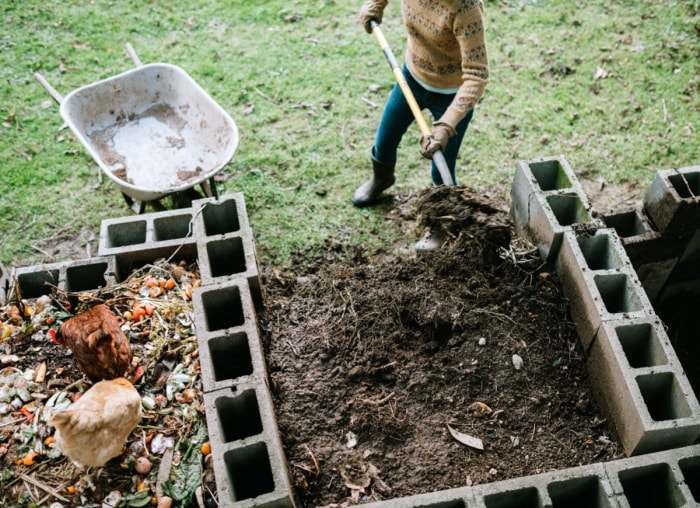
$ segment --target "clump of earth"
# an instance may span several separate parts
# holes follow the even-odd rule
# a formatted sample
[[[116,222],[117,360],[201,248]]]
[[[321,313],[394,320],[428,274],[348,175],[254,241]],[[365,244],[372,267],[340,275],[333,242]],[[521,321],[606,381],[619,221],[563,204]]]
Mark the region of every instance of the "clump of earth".
[[[624,452],[592,396],[583,353],[557,277],[532,246],[514,236],[506,204],[468,188],[442,186],[391,204],[386,212],[402,229],[442,229],[449,238],[439,251],[417,255],[401,249],[369,256],[357,245],[328,244],[323,252],[305,252],[288,272],[262,267],[265,308],[261,328],[278,425],[295,487],[304,506],[351,505],[519,477],[620,458]]]

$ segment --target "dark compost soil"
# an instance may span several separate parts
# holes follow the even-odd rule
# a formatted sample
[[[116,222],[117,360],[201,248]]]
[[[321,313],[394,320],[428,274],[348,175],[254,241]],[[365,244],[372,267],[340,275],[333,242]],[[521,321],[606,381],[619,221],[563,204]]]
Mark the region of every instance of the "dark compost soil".
[[[262,330],[278,424],[295,485],[305,506],[361,503],[507,479],[620,458],[623,451],[592,398],[583,354],[555,273],[541,261],[533,247],[513,237],[506,206],[464,187],[438,187],[391,206],[388,213],[403,230],[412,225],[444,229],[451,237],[439,252],[419,255],[391,251],[367,259],[358,246],[329,245],[323,253],[306,253],[300,267],[285,273],[265,266],[262,270],[265,305]],[[464,434],[483,441],[483,450],[462,443]]]

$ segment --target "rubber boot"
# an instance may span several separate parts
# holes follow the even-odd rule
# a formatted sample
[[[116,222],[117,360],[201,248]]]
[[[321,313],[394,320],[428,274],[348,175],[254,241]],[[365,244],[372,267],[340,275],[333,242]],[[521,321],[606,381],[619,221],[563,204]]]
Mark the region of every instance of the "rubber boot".
[[[358,207],[363,207],[370,206],[376,203],[378,198],[382,192],[392,186],[395,182],[394,170],[395,168],[395,163],[387,164],[379,162],[372,154],[371,157],[373,172],[373,177],[356,189],[352,198],[353,204]]]
[[[417,242],[414,245],[414,250],[418,253],[433,251],[440,249],[447,239],[448,237],[447,233],[439,229],[431,229]]]

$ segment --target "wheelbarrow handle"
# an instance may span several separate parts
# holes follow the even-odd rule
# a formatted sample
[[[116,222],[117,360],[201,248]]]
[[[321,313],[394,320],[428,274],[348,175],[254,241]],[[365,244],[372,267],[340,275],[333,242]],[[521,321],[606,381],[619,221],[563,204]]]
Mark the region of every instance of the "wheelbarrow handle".
[[[35,79],[45,88],[58,105],[61,105],[63,101],[63,96],[55,90],[41,74],[35,71],[34,75]]]
[[[34,74],[35,79],[43,86],[59,106],[63,101],[63,96],[52,87],[44,77],[43,75],[36,71]],[[142,63],[130,43],[127,42],[125,45],[128,54],[136,66],[137,67],[141,67]]]
[[[125,46],[127,53],[130,57],[134,63],[136,67],[141,67],[142,63],[131,44],[127,42]]]
[[[371,20],[370,25],[373,33],[385,55],[396,80],[402,91],[423,136],[432,136],[432,131],[428,125],[416,100],[386,40],[378,24],[375,20]],[[454,184],[451,174],[446,162],[444,155],[440,149],[432,154],[432,158],[440,174],[443,184],[450,186]]]

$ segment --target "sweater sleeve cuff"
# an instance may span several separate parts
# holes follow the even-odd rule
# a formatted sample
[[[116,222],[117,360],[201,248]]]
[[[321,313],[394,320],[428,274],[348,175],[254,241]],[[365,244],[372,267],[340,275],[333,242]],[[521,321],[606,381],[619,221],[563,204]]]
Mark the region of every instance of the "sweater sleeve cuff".
[[[459,108],[454,105],[450,105],[440,119],[434,123],[441,123],[449,125],[452,129],[456,131],[456,127],[459,122],[467,115],[468,111],[463,111]]]

